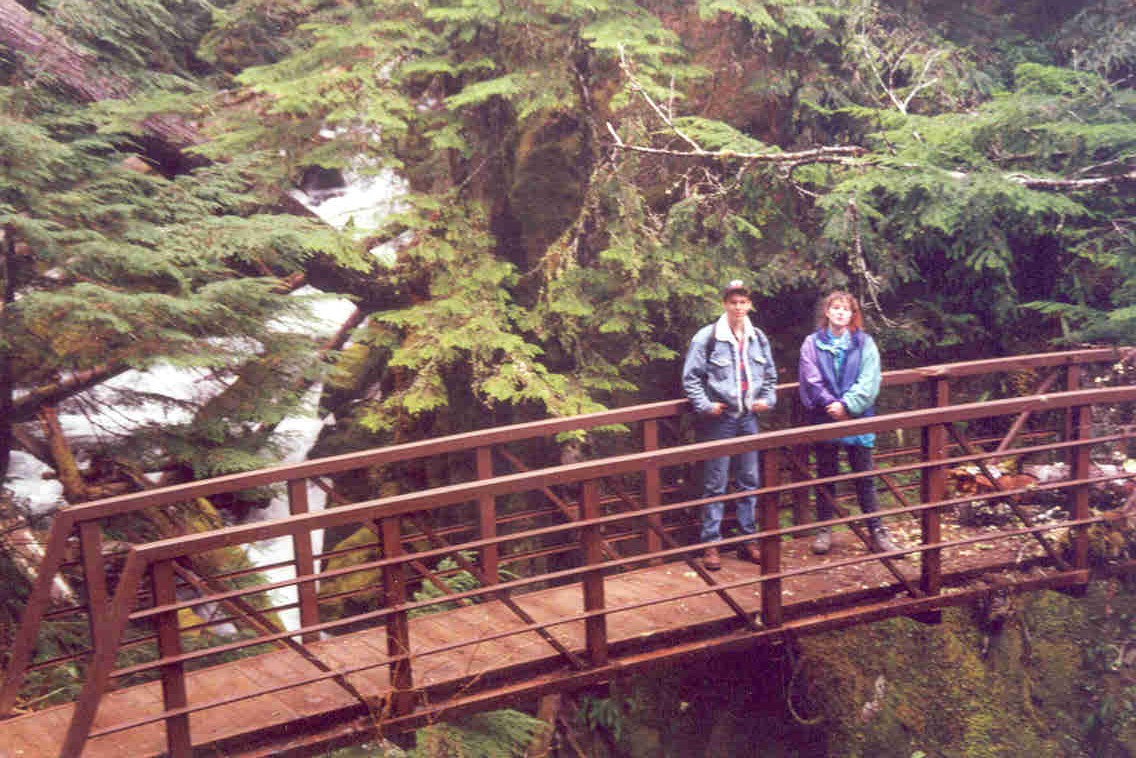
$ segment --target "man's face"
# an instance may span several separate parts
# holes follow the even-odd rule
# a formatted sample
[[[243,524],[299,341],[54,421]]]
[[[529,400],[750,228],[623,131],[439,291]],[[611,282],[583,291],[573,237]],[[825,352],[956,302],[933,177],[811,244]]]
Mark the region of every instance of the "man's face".
[[[729,295],[724,299],[723,303],[726,315],[731,326],[734,327],[740,326],[753,306],[749,297],[743,294],[738,293],[734,293]]]

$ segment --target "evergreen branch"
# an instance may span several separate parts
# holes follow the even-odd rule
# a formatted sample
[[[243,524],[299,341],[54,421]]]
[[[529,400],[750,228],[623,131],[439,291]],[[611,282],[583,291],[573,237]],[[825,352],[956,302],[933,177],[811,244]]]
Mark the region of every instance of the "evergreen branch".
[[[684,142],[691,146],[691,150],[678,150],[628,144],[622,140],[611,123],[607,122],[607,128],[614,140],[615,148],[632,152],[679,157],[708,158],[777,164],[789,169],[795,166],[810,163],[835,163],[845,165],[854,164],[853,159],[867,152],[865,148],[857,146],[828,146],[793,152],[773,152],[755,153],[730,150],[707,150],[675,124],[669,113],[653,100],[633,74],[621,48],[620,53],[620,67],[628,80],[631,91],[639,94],[663,123]]]
[[[56,404],[69,397],[85,390],[129,369],[127,364],[103,364],[89,369],[76,372],[58,381],[37,387],[14,398],[11,411],[12,420],[16,422],[27,421],[35,417],[41,408],[49,404]]]
[[[36,78],[43,77],[73,93],[84,102],[98,102],[106,100],[123,100],[135,94],[135,85],[126,77],[101,72],[95,55],[52,27],[38,15],[13,0],[0,0],[0,45],[23,56],[29,73]],[[200,140],[197,128],[180,116],[172,114],[152,114],[141,122],[144,131],[168,144],[177,151]]]
[[[1041,190],[1086,190],[1110,185],[1125,181],[1136,181],[1136,169],[1128,172],[1101,177],[1078,179],[1052,178],[1037,177],[1018,172],[1001,174],[1001,178],[1007,181],[1015,183],[1028,189]],[[942,172],[949,178],[961,181],[970,179],[973,173],[957,170],[950,170]],[[906,169],[921,170],[927,168],[914,163],[897,166]]]

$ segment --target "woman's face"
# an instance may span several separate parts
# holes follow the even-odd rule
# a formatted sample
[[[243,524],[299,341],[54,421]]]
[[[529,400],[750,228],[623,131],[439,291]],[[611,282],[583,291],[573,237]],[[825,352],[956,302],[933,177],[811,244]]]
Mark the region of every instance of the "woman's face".
[[[830,329],[840,333],[847,329],[853,317],[853,311],[852,304],[842,298],[832,301],[828,306],[825,313]]]

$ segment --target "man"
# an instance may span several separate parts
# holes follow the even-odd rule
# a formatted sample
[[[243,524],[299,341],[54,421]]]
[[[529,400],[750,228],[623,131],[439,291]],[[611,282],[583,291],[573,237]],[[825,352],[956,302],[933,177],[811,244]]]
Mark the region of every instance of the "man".
[[[715,322],[700,329],[693,338],[684,363],[683,389],[699,418],[699,435],[702,440],[714,440],[757,434],[757,414],[769,411],[776,403],[776,371],[767,338],[748,318],[752,305],[748,288],[739,280],[731,280],[722,291],[723,315]],[[722,539],[720,530],[725,504],[719,501],[703,506],[700,541],[708,544],[703,553],[703,564],[708,571],[721,568],[719,551],[715,543]],[[703,497],[723,496],[727,488],[731,461],[729,456],[705,461]],[[758,452],[748,451],[734,456],[736,487],[743,491],[756,489],[759,485]],[[755,495],[738,499],[736,507],[739,528],[743,534],[755,534]],[[760,555],[756,541],[746,541],[739,548],[739,557],[757,563]]]

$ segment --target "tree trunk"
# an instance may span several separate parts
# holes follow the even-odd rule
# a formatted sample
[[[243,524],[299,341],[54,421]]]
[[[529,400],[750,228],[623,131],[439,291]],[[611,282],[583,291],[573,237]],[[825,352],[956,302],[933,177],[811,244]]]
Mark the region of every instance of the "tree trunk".
[[[23,58],[24,69],[29,79],[46,79],[86,102],[125,98],[133,93],[133,84],[126,78],[100,72],[95,56],[54,28],[45,20],[13,0],[0,0],[0,44]],[[147,118],[142,125],[144,133],[180,153],[181,149],[197,141],[197,127],[178,116],[160,114]]]
[[[55,470],[63,488],[64,497],[68,503],[75,504],[83,502],[88,499],[85,482],[73,453],[59,423],[57,412],[54,406],[44,406],[40,411],[40,418]]]
[[[15,253],[14,233],[12,227],[5,228],[2,250],[0,250],[0,281],[3,285],[3,292],[0,301],[0,480],[6,473],[9,467],[13,427],[12,409],[13,401],[13,378],[10,352],[7,341],[9,326],[8,322],[11,308],[15,298],[15,285],[13,281],[12,263]]]
[[[128,80],[95,72],[96,61],[93,55],[74,43],[38,16],[13,0],[0,0],[0,43],[12,50],[23,55],[27,62],[25,69],[32,77],[48,77],[88,102],[107,99],[119,99],[129,94],[132,88]]]

